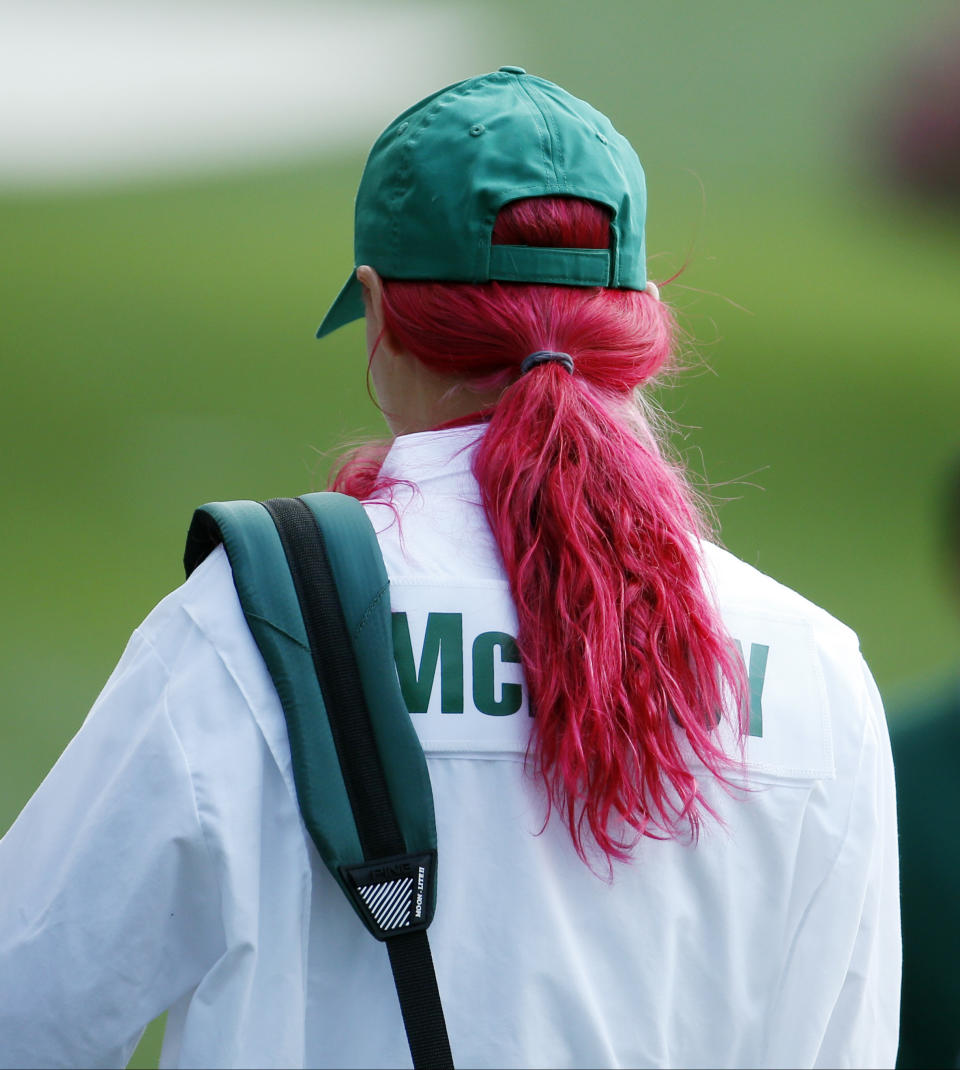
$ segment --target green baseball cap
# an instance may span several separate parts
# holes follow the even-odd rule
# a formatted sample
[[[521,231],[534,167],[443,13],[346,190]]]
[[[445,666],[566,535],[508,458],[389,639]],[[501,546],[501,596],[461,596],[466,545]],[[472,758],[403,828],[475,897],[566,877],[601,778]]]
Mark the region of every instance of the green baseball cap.
[[[604,115],[555,84],[511,65],[494,72],[462,81],[436,92],[399,115],[376,140],[367,159],[355,203],[355,265],[368,264],[386,279],[480,282],[492,280],[643,290],[646,286],[644,231],[646,192],[644,173],[636,152]],[[492,244],[492,230],[501,207],[516,199],[556,195],[577,197],[600,203],[612,211],[610,249],[571,249]],[[364,315],[362,288],[353,271],[316,332],[319,338]]]

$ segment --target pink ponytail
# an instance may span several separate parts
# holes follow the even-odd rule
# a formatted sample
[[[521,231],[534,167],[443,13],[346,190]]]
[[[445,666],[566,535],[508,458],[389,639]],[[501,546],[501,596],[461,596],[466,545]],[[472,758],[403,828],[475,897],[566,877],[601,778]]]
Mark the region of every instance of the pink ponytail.
[[[745,703],[744,671],[703,584],[698,538],[704,530],[681,473],[665,461],[633,397],[634,389],[664,368],[672,354],[673,320],[667,307],[643,292],[505,283],[437,284],[391,280],[384,284],[385,327],[394,343],[437,371],[455,374],[482,387],[504,387],[475,455],[474,468],[491,528],[501,553],[519,619],[518,643],[535,718],[527,761],[545,785],[550,806],[561,811],[580,856],[586,858],[591,838],[610,859],[627,857],[639,837],[696,837],[704,811],[711,813],[685,750],[724,783],[735,759],[720,748],[714,728],[725,697],[733,694],[737,732],[742,735]],[[493,240],[513,244],[606,248],[610,236],[607,211],[588,202],[559,197],[516,201],[500,213]],[[363,498],[380,488],[378,458],[348,460],[333,485]],[[517,377],[522,358],[539,349],[570,353],[576,366],[573,375],[554,362]]]

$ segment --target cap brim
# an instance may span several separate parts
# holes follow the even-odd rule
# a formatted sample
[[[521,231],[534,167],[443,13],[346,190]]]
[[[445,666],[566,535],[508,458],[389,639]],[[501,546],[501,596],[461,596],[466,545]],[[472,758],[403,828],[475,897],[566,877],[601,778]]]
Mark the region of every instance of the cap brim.
[[[316,334],[316,338],[322,338],[339,328],[355,320],[363,318],[365,314],[363,299],[363,288],[353,271],[326,314]]]

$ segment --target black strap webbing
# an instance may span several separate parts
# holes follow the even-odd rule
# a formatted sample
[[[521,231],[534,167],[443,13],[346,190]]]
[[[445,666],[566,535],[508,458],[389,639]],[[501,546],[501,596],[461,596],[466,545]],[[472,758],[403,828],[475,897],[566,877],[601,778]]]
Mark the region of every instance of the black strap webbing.
[[[295,588],[345,784],[364,855],[368,862],[405,853],[406,847],[393,810],[362,687],[361,678],[343,615],[322,532],[307,505],[299,499],[274,499],[264,503],[277,528]],[[433,962],[426,931],[402,932],[386,941],[413,1063],[416,1070],[453,1070],[453,1062]]]
[[[386,943],[414,1067],[441,1070],[453,1070],[454,1066],[433,962],[426,930],[392,936]]]

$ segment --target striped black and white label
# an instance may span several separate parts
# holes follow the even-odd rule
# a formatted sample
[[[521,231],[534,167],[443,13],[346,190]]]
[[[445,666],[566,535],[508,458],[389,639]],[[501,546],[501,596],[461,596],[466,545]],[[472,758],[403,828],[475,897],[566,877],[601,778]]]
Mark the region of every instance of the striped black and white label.
[[[375,936],[384,939],[399,932],[424,927],[428,924],[432,913],[432,886],[435,856],[428,854],[387,859],[361,866],[342,868],[362,917]]]
[[[413,877],[404,877],[395,880],[365,885],[357,889],[379,927],[386,932],[410,925],[414,882]],[[423,867],[419,868],[418,878],[423,879]]]

